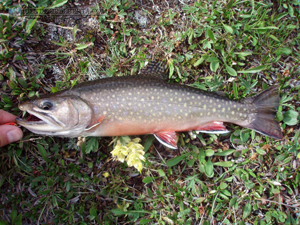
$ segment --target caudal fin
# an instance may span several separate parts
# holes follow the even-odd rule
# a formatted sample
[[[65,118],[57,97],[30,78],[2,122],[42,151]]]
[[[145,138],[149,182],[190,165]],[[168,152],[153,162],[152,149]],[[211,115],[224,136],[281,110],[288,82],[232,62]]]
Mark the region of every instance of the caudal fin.
[[[245,102],[253,104],[256,109],[255,117],[253,121],[248,125],[246,127],[254,130],[258,132],[276,139],[282,139],[283,137],[279,123],[276,119],[276,112],[279,105],[279,101],[278,86],[274,86],[270,88],[251,98],[246,99]]]

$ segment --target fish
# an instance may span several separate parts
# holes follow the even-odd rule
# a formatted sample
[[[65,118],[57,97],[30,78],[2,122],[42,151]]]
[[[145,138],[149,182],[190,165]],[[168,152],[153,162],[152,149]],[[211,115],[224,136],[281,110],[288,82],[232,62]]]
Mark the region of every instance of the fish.
[[[279,105],[279,99],[278,86],[272,86],[253,97],[249,97],[238,101],[227,98],[218,93],[201,90],[191,86],[168,82],[165,78],[168,72],[166,64],[162,62],[152,61],[136,75],[105,78],[93,81],[84,82],[73,87],[53,94],[49,94],[19,104],[19,110],[27,112],[38,119],[32,120],[18,117],[15,121],[35,134],[66,137],[107,136],[142,135],[153,134],[160,143],[171,149],[177,149],[177,132],[194,131],[206,133],[223,134],[229,132],[223,123],[233,123],[252,130],[275,139],[283,139],[280,123],[276,119],[276,112]]]

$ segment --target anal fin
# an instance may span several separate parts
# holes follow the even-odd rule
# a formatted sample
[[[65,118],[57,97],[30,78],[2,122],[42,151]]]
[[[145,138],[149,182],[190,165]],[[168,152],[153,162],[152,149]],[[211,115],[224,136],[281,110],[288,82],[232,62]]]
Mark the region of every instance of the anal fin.
[[[177,133],[176,135],[175,131],[164,131],[156,133],[154,135],[159,142],[165,146],[171,149],[177,149]]]
[[[196,133],[202,132],[200,133],[217,134],[224,134],[229,133],[229,132],[225,126],[224,126],[223,122],[221,122],[215,121],[198,127],[196,129]]]

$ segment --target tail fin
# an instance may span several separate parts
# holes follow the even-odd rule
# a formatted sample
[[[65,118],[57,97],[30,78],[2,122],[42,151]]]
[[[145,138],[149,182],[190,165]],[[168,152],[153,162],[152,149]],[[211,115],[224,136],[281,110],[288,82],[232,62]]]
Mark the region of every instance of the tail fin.
[[[255,106],[256,110],[255,117],[253,121],[248,125],[246,127],[254,130],[258,132],[276,139],[282,139],[283,135],[280,128],[279,122],[276,121],[276,112],[279,105],[279,101],[278,86],[274,86],[270,88],[251,98],[246,99],[244,103],[251,103]]]

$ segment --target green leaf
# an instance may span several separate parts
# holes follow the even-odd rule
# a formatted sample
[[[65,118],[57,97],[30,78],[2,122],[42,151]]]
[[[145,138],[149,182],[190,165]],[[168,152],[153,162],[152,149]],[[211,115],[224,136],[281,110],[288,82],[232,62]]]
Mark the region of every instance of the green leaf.
[[[92,151],[95,152],[98,150],[99,146],[98,138],[96,137],[91,137],[90,139],[86,141],[86,146],[85,153],[88,154]]]
[[[196,67],[203,63],[203,62],[205,58],[203,57],[202,57],[196,61],[193,65],[195,67]]]
[[[15,225],[22,225],[22,214],[19,214],[16,219],[15,221]]]
[[[80,44],[74,44],[78,47],[76,47],[77,50],[81,50],[87,48],[87,47],[95,45],[91,42],[90,43]]]
[[[17,216],[17,210],[14,209],[14,211],[13,209],[10,215],[12,223],[13,225]]]
[[[226,162],[218,162],[214,163],[214,166],[228,167],[232,167],[233,163],[234,162],[228,161],[224,161]]]
[[[39,151],[41,155],[45,160],[48,156],[48,155],[45,149],[41,144],[37,144],[38,151]]]
[[[210,65],[210,67],[211,71],[216,72],[219,67],[219,62],[213,61],[215,62],[211,62]]]
[[[285,55],[289,55],[293,52],[292,51],[290,48],[286,47],[284,47],[276,49],[274,53],[278,56],[284,54]]]
[[[94,217],[97,217],[97,211],[93,206],[90,210],[90,215]]]
[[[37,20],[37,18],[33,19],[28,20],[27,25],[26,23],[26,27],[25,30],[26,28],[26,33],[29,34],[30,33],[32,28],[36,22]]]
[[[169,78],[171,78],[174,72],[174,66],[173,61],[169,63]]]
[[[214,41],[215,40],[213,32],[212,33],[211,29],[208,29],[207,31],[207,35],[208,35],[210,39]]]
[[[217,156],[227,156],[231,154],[237,150],[234,149],[228,149],[230,150],[221,151],[223,152],[218,152],[213,155]]]
[[[48,9],[51,9],[59,7],[67,3],[69,1],[67,0],[57,0],[53,2],[51,6],[48,7]]]
[[[212,164],[210,157],[206,163],[205,168],[205,172],[206,176],[211,178],[212,177],[214,176],[213,166],[213,162]]]
[[[237,86],[234,80],[233,83],[233,89],[234,97],[237,98],[238,98],[238,93]]]
[[[186,155],[183,155],[176,157],[167,161],[167,163],[166,163],[168,167],[171,167],[176,165],[186,158]]]
[[[251,28],[255,30],[262,31],[272,29],[278,30],[280,28],[273,26],[268,26],[266,27],[253,28]]]
[[[244,219],[246,218],[250,215],[251,211],[251,207],[252,209],[251,204],[247,203],[243,210],[243,217],[242,218]]]
[[[139,222],[140,225],[147,224],[152,224],[150,223],[154,220],[146,219],[141,219]]]
[[[123,215],[129,213],[127,211],[123,211],[123,210],[116,208],[118,209],[112,209],[112,212],[117,216]]]
[[[228,186],[228,184],[223,182],[221,182],[219,186],[221,190],[223,190],[227,188]]]
[[[146,177],[141,181],[146,184],[153,182],[155,180],[151,177]]]
[[[148,150],[152,144],[154,139],[156,138],[152,135],[149,135],[147,138],[146,142],[144,144],[144,150],[145,152],[148,151]]]
[[[293,126],[297,124],[298,122],[298,117],[299,113],[297,111],[291,110],[287,110],[289,111],[285,112],[283,116],[284,116],[283,121],[286,124],[290,126]]]
[[[289,4],[288,11],[289,14],[292,18],[294,15],[294,11],[293,7]],[[298,3],[299,5],[299,2]]]
[[[258,66],[254,68],[249,69],[242,71],[238,71],[238,73],[257,73],[263,70],[267,69],[268,66],[266,65],[260,65],[262,66]]]
[[[223,26],[226,32],[232,34],[233,32],[233,28],[231,26],[224,24],[223,25]]]
[[[216,57],[210,57],[205,60],[208,62],[219,62],[219,59]]]
[[[269,37],[278,42],[280,42],[280,40],[278,38],[271,34]]]
[[[261,148],[257,148],[256,151],[259,155],[266,155],[266,151],[265,151]]]
[[[232,76],[237,76],[237,74],[236,70],[235,70],[231,67],[227,65],[225,65],[226,69],[229,75],[230,74]]]
[[[215,152],[211,149],[209,149],[205,151],[205,155],[209,157],[214,155]]]
[[[165,177],[166,176],[165,172],[161,169],[159,169],[158,172],[161,177]]]

